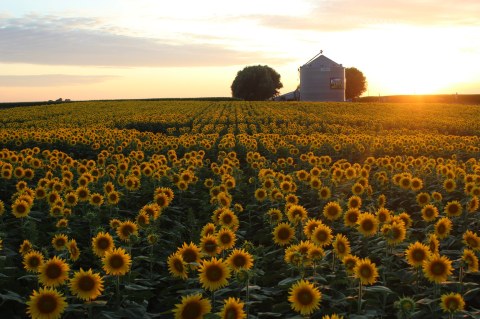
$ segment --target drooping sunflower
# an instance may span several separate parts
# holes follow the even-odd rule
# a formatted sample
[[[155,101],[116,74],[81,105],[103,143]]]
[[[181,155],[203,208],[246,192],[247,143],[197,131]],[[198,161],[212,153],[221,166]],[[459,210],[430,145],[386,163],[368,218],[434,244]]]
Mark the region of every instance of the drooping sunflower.
[[[443,311],[447,313],[452,313],[463,310],[465,306],[465,302],[462,296],[458,293],[450,293],[448,294],[443,294],[441,297],[441,301],[440,306]]]
[[[66,248],[66,245],[68,241],[68,237],[64,234],[56,234],[52,240],[52,244],[56,251],[57,250],[62,250]]]
[[[479,268],[479,262],[478,258],[475,253],[475,252],[469,249],[464,249],[463,255],[462,256],[462,260],[468,267],[468,271],[471,272],[478,272]]]
[[[363,259],[359,259],[356,264],[353,270],[354,276],[361,281],[362,285],[367,285],[375,283],[378,277],[378,272],[375,263],[372,263],[369,258],[365,258]]]
[[[475,251],[479,251],[480,249],[480,237],[473,232],[469,230],[468,230],[463,234],[462,239],[463,237],[463,242],[473,250]]]
[[[39,273],[39,280],[44,286],[55,287],[64,283],[68,278],[68,273],[70,268],[68,264],[63,260],[54,255],[54,257],[46,261],[38,267]]]
[[[312,234],[311,239],[315,244],[321,247],[327,246],[331,243],[333,238],[332,234],[332,230],[329,226],[325,225],[323,223],[321,224],[315,228]]]
[[[378,219],[376,219],[374,215],[370,213],[362,213],[358,218],[357,222],[358,228],[357,228],[360,233],[366,237],[370,237],[376,234],[378,230]]]
[[[211,305],[209,299],[203,299],[201,294],[195,294],[193,295],[182,296],[182,300],[180,304],[176,304],[176,308],[173,311],[175,319],[201,319],[207,314],[211,312]]]
[[[119,237],[121,240],[126,242],[130,241],[130,236],[138,236],[138,226],[136,223],[127,220],[123,222],[117,227],[116,232]]]
[[[200,241],[200,247],[202,252],[210,256],[214,256],[218,254],[221,250],[218,244],[218,240],[216,235],[206,235],[208,236],[203,236]]]
[[[290,224],[286,223],[279,223],[275,228],[273,232],[274,242],[279,245],[283,246],[288,244],[293,240],[294,236],[294,230],[293,228]]]
[[[217,232],[217,241],[220,248],[221,249],[228,249],[232,248],[235,244],[236,240],[236,236],[234,232],[231,230],[227,228],[223,228]]]
[[[241,299],[230,297],[228,299],[224,300],[224,304],[219,315],[221,319],[242,319],[246,318],[246,314],[243,309],[244,307],[244,303],[239,300]]]
[[[448,276],[452,274],[452,261],[445,256],[441,256],[437,254],[433,254],[428,259],[424,261],[422,267],[426,278],[430,281],[437,283],[445,282],[447,280]]]
[[[417,242],[413,243],[409,245],[405,252],[406,259],[409,265],[413,267],[419,267],[423,265],[423,262],[429,258],[431,253],[428,247],[425,245],[417,241]]]
[[[328,219],[332,221],[339,219],[342,215],[343,211],[341,207],[338,202],[334,201],[335,202],[330,202],[325,205],[322,212],[324,216]]]
[[[168,257],[167,261],[169,273],[174,277],[175,277],[183,279],[187,279],[188,277],[188,270],[187,266],[184,261],[182,255],[177,252],[178,253],[174,253]]]
[[[312,313],[320,307],[320,303],[322,295],[320,291],[313,284],[308,281],[304,280],[300,280],[291,287],[289,291],[289,301],[293,310],[298,312],[302,315],[308,315]]]
[[[31,317],[33,319],[59,319],[67,306],[65,297],[55,289],[45,287],[38,290],[39,291],[34,290],[32,295],[30,296],[30,300],[26,303],[28,307],[27,312]]]
[[[434,227],[435,229],[435,234],[439,239],[443,239],[449,236],[450,232],[452,228],[452,224],[451,220],[447,217],[443,217],[437,221]]]
[[[114,246],[114,242],[112,236],[108,233],[103,232],[99,232],[93,239],[92,237],[92,247],[94,254],[98,256],[99,257],[103,257],[107,251],[113,250]]]
[[[333,242],[333,246],[335,253],[338,257],[339,259],[343,259],[346,255],[349,255],[351,251],[350,244],[350,243],[347,237],[340,233],[335,236],[335,238]]]
[[[253,265],[253,256],[242,248],[243,249],[234,249],[231,253],[227,259],[227,262],[232,269],[233,271],[247,270],[251,269]]]
[[[23,263],[25,270],[29,271],[30,272],[38,272],[39,268],[43,263],[44,262],[44,258],[43,254],[37,251],[33,250],[31,250],[23,256]]]
[[[463,210],[462,207],[462,206],[459,202],[454,200],[447,203],[444,210],[446,215],[450,217],[456,217],[461,215]]]
[[[214,291],[223,287],[227,285],[230,277],[230,269],[227,263],[220,259],[213,257],[209,260],[203,260],[198,270],[199,272],[199,280],[203,288],[210,291]]]
[[[438,213],[438,209],[436,206],[429,204],[428,204],[424,206],[421,211],[423,219],[428,222],[435,220],[438,216],[439,212]]]
[[[69,286],[72,294],[77,296],[80,299],[88,301],[89,300],[93,300],[100,296],[104,288],[103,285],[103,280],[101,276],[97,273],[93,273],[92,268],[85,272],[81,267],[80,270],[74,273],[73,277],[70,280]]]
[[[122,248],[115,248],[111,250],[106,251],[104,257],[102,258],[103,268],[106,273],[110,275],[114,275],[116,276],[120,275],[124,275],[130,270],[131,262],[131,258],[129,254]]]

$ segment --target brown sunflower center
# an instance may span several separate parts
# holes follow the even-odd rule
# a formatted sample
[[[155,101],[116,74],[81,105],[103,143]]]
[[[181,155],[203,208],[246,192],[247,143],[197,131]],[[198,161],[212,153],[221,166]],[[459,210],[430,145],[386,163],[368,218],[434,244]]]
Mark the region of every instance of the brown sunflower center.
[[[479,246],[479,242],[472,237],[468,237],[466,240],[467,243],[470,247],[475,248]]]
[[[61,247],[65,246],[66,242],[64,239],[65,238],[57,238],[55,242],[55,244],[57,247]]]
[[[40,259],[36,256],[31,257],[28,261],[28,265],[31,267],[35,268],[39,266],[40,264]]]
[[[220,240],[223,244],[227,244],[231,243],[232,239],[230,235],[231,234],[225,233],[220,236]]]
[[[127,224],[128,225],[123,225],[123,228],[122,226],[121,231],[122,235],[127,236],[129,236],[132,232],[133,234],[133,228],[132,226]]]
[[[124,263],[124,259],[119,255],[114,255],[110,257],[109,262],[110,267],[114,269],[118,269],[122,267],[123,267]]]
[[[212,240],[208,240],[210,241],[206,241],[204,245],[204,249],[207,253],[211,253],[215,252],[217,248],[217,244],[216,241]]]
[[[366,231],[372,231],[374,227],[374,222],[369,219],[367,219],[363,221],[361,227],[362,225],[363,230]]]
[[[441,262],[434,262],[433,264],[432,262],[431,270],[432,274],[437,276],[442,275],[444,274],[446,269],[444,264]]]
[[[225,317],[223,318],[230,319],[235,319],[239,318],[239,314],[236,308],[232,307],[229,307],[225,312]]]
[[[40,313],[43,314],[49,314],[53,312],[57,307],[57,300],[54,295],[47,294],[42,296],[38,299],[37,303],[37,307]]]
[[[301,289],[301,290],[297,292],[297,298],[299,303],[305,306],[310,305],[313,301],[313,296],[310,290],[308,289]]]
[[[102,237],[97,240],[97,245],[99,249],[105,250],[109,248],[110,246],[110,241],[106,238]]]
[[[191,302],[185,305],[181,314],[182,316],[182,318],[189,319],[195,319],[200,317],[202,312],[202,309],[201,304],[195,301],[196,302]]]
[[[61,276],[62,270],[60,266],[56,264],[50,264],[46,269],[46,276],[51,279],[55,279]]]
[[[417,262],[423,261],[425,258],[425,251],[423,250],[414,250],[412,253],[412,259]]]
[[[351,213],[347,215],[347,220],[352,223],[355,223],[358,219],[358,217],[356,213]]]
[[[196,252],[190,249],[188,249],[183,251],[182,256],[185,262],[189,263],[194,262],[197,260],[197,256]]]
[[[281,240],[286,240],[290,238],[290,230],[287,228],[281,228],[278,232],[278,238]]]
[[[184,269],[184,267],[182,261],[179,259],[175,259],[173,265],[173,266],[178,272],[183,273]]]
[[[223,270],[220,266],[216,265],[211,265],[208,267],[207,268],[205,273],[208,280],[212,282],[216,282],[222,279],[223,275]]]
[[[237,267],[241,267],[245,266],[246,262],[247,262],[246,258],[242,255],[235,255],[233,259],[233,264]]]
[[[443,224],[439,224],[437,228],[437,232],[440,234],[442,234],[446,233],[446,226]]]
[[[372,274],[372,270],[368,266],[364,266],[363,268],[362,266],[359,272],[361,277],[366,278],[370,278]]]
[[[456,298],[448,298],[445,302],[446,308],[452,311],[454,311],[458,309],[459,308],[459,304]]]
[[[224,214],[222,217],[222,220],[224,224],[229,225],[233,220],[232,216],[228,214]]]
[[[20,214],[22,214],[26,212],[26,208],[25,205],[21,204],[16,207],[16,211]]]
[[[84,276],[80,278],[78,282],[78,286],[79,290],[84,291],[91,291],[95,286],[95,280],[90,276]]]
[[[346,251],[346,247],[344,243],[342,242],[337,242],[337,249],[338,253],[344,253]]]
[[[322,230],[317,232],[315,237],[321,242],[326,241],[328,237],[328,235],[326,231]]]

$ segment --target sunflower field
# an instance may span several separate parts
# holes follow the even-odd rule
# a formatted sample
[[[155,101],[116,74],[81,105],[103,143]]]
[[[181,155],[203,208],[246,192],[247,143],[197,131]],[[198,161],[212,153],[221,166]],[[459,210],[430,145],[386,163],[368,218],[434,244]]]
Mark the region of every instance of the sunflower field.
[[[98,101],[0,109],[0,318],[102,318],[248,319],[273,318],[480,318],[480,277],[478,261],[480,254],[480,108],[474,105],[209,101]]]

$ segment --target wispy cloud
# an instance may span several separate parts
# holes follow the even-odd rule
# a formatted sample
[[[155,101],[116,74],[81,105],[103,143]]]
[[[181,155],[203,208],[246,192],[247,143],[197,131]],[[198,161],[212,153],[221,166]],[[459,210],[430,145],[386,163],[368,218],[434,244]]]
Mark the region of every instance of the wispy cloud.
[[[47,16],[31,16],[27,18],[0,19],[0,62],[7,63],[26,63],[50,65],[110,66],[115,67],[166,67],[223,66],[249,63],[257,60],[261,54],[254,52],[243,52],[227,49],[220,45],[196,43],[188,44],[178,44],[166,43],[156,39],[119,34],[116,30],[104,25],[98,19],[78,18],[62,18]]]
[[[61,86],[83,85],[103,82],[117,78],[120,76],[102,75],[75,75],[53,74],[45,74],[43,75],[0,75],[0,87],[38,87]]]
[[[262,24],[270,27],[279,28],[303,30],[330,31],[341,31],[387,24],[402,24],[422,26],[480,25],[480,2],[476,0],[425,0],[421,1],[415,0],[393,0],[389,1],[379,0],[326,0],[311,2],[315,4],[310,14],[306,16],[257,16],[258,21]]]

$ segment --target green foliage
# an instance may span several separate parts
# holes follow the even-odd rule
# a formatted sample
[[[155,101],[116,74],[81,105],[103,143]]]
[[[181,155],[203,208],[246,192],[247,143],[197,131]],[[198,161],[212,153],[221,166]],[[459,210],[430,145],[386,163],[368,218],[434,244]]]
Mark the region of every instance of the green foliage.
[[[259,101],[269,99],[279,94],[278,90],[284,86],[280,81],[280,75],[273,69],[265,65],[264,66],[258,65],[256,66],[248,66],[238,72],[231,86],[232,95],[234,98],[238,98],[250,101],[258,100]]]
[[[367,81],[365,75],[361,71],[354,67],[350,67],[345,69],[346,86],[345,91],[345,95],[346,99],[351,99],[356,98],[362,95],[366,91],[367,87]]]

